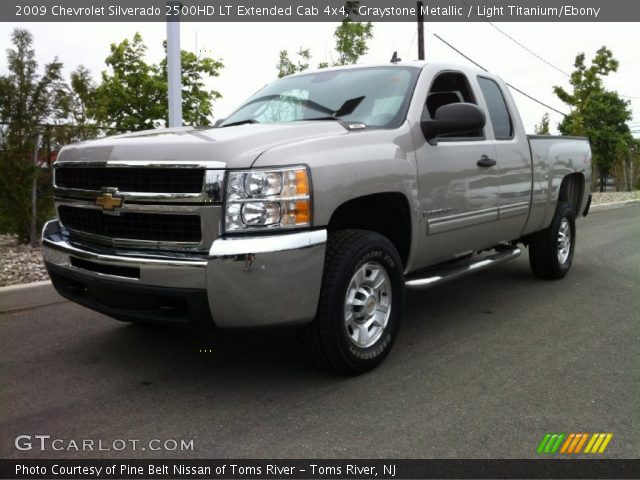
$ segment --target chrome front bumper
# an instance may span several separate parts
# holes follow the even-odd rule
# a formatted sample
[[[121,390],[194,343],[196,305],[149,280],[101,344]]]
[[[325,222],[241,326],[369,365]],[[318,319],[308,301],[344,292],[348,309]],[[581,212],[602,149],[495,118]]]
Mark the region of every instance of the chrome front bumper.
[[[165,292],[178,297],[184,292],[201,292],[206,296],[209,312],[215,324],[220,327],[251,327],[304,323],[314,319],[320,292],[327,235],[326,230],[321,230],[257,237],[218,239],[214,241],[207,257],[176,257],[143,256],[139,252],[114,255],[96,252],[71,243],[60,229],[58,222],[54,220],[44,225],[42,243],[44,260],[52,276],[54,286],[64,294],[57,278],[62,274],[81,286],[84,281],[98,289],[102,282],[105,286],[104,290],[113,290],[114,284],[123,291],[151,290],[160,296]],[[123,308],[117,308],[118,316],[112,313],[118,305],[117,297],[110,300],[111,306],[103,308],[94,294],[90,302],[79,302],[96,310],[117,316],[154,320],[149,314],[132,311],[130,316]]]

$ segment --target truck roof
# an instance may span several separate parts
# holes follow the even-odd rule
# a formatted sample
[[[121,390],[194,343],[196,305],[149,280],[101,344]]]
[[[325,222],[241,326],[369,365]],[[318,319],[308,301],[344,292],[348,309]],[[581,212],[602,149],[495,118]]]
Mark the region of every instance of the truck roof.
[[[288,76],[296,76],[323,71],[329,71],[377,67],[388,67],[392,66],[407,67],[413,67],[422,69],[428,65],[433,66],[438,70],[457,70],[472,75],[482,74],[491,76],[495,75],[476,67],[449,62],[429,62],[421,60],[414,60],[412,61],[401,61],[393,63],[389,62],[362,63],[351,65],[329,67],[318,69],[309,69],[302,72],[296,73]]]

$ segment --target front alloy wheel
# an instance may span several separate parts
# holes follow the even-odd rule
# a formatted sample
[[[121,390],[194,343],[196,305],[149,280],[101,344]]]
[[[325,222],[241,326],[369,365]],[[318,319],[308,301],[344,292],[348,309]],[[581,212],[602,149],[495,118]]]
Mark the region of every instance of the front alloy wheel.
[[[390,317],[392,296],[391,283],[387,271],[379,262],[367,262],[355,272],[349,284],[345,300],[345,323],[348,334],[352,342],[359,348],[367,348],[376,343],[384,331]]]
[[[304,341],[306,349],[313,361],[325,369],[344,374],[358,374],[372,369],[381,363],[388,354],[396,338],[401,318],[404,296],[404,277],[402,263],[394,246],[387,238],[377,233],[361,230],[341,230],[331,234],[327,246],[322,286],[316,318],[304,330]]]

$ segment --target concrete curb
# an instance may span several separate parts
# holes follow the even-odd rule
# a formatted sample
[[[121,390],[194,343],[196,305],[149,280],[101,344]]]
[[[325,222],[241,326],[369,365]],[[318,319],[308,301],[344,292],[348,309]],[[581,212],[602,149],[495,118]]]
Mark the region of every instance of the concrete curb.
[[[6,313],[12,311],[44,306],[67,301],[57,293],[49,280],[42,281],[25,284],[21,284],[4,287],[0,287],[0,313]]]
[[[640,203],[640,199],[632,199],[634,200],[629,200],[616,202],[612,202],[600,204],[591,205],[590,212],[595,211],[604,211],[608,210],[627,206]]]

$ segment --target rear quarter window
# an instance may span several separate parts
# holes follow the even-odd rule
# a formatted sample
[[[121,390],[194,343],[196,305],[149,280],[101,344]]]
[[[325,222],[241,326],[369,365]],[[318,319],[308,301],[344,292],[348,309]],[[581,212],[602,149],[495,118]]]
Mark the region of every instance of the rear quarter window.
[[[513,123],[506,104],[504,96],[500,88],[496,82],[490,79],[483,77],[478,77],[479,85],[487,105],[490,120],[492,124],[496,140],[508,140],[513,138]]]

